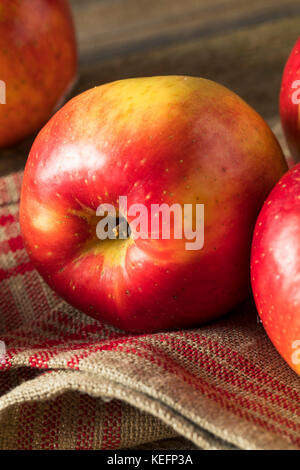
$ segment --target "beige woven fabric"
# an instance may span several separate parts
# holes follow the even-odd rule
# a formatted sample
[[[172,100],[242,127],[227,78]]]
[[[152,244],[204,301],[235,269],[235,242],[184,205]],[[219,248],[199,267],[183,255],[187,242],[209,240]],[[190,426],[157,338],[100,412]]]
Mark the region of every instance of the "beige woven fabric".
[[[31,264],[24,249],[18,223],[18,206],[22,173],[0,179],[0,340],[4,340],[7,348],[6,359],[0,367],[0,449],[111,449],[126,448],[179,435],[183,436],[201,449],[300,449],[300,380],[278,355],[257,320],[255,308],[250,301],[223,319],[193,330],[141,335],[127,334],[108,325],[104,325],[74,309],[59,298],[45,285]]]

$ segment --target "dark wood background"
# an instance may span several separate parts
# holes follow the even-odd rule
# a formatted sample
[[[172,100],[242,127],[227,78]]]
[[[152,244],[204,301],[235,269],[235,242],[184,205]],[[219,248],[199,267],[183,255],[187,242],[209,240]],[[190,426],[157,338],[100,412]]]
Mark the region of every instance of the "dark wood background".
[[[283,66],[295,41],[300,34],[300,0],[83,0],[71,0],[78,37],[80,60],[79,80],[72,94],[76,94],[93,86],[125,77],[171,74],[184,74],[206,77],[222,83],[236,92],[247,101],[271,123],[280,137],[280,128],[278,124],[278,96]],[[32,137],[14,148],[0,151],[0,176],[23,168],[32,142]]]

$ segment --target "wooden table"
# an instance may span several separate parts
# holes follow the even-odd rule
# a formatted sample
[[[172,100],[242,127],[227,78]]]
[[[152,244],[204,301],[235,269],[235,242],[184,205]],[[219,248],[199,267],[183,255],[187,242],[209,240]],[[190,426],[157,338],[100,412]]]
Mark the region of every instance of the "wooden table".
[[[295,41],[300,34],[300,0],[225,0],[71,0],[78,36],[80,60],[80,74],[78,82],[73,92],[74,95],[95,85],[127,77],[172,74],[184,74],[204,77],[220,82],[236,92],[247,101],[270,122],[284,145],[278,122],[278,96],[283,66]],[[0,151],[0,176],[23,168],[33,139],[31,138],[12,149]],[[182,439],[162,444],[155,444],[152,448],[194,448]]]

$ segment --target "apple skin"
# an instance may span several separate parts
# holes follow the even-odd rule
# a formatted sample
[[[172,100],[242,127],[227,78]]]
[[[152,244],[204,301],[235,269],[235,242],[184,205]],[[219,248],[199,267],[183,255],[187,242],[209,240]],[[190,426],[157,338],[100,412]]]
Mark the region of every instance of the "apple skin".
[[[279,352],[289,365],[300,375],[300,163],[287,172],[281,179],[271,192],[264,205],[257,220],[253,239],[251,261],[251,279],[254,296],[260,318],[269,337]]]
[[[295,81],[300,80],[300,38],[299,38],[292,50],[284,69],[281,86],[279,104],[281,121],[283,129],[292,157],[297,164],[300,160],[300,105],[293,102],[292,97],[297,90],[292,86]],[[300,97],[300,93],[298,93],[298,97]]]
[[[0,104],[0,148],[7,147],[28,136],[41,128],[50,117],[69,90],[76,76],[77,66],[77,50],[73,22],[70,9],[66,0],[0,0],[0,79],[6,83],[6,104]]]
[[[71,304],[94,317],[128,331],[152,331],[196,325],[224,314],[246,297],[250,291],[250,252],[252,233],[256,218],[266,196],[287,168],[280,146],[264,120],[238,96],[220,85],[204,79],[180,76],[166,76],[123,80],[91,89],[68,102],[40,132],[34,143],[27,162],[22,190],[20,213],[21,228],[27,251],[40,273],[54,290]],[[156,203],[205,204],[205,241],[203,250],[184,250],[185,240],[99,240],[95,235],[98,218],[94,213],[101,202],[117,206],[118,196],[128,196],[128,208],[134,203],[144,203],[150,211],[150,205]]]

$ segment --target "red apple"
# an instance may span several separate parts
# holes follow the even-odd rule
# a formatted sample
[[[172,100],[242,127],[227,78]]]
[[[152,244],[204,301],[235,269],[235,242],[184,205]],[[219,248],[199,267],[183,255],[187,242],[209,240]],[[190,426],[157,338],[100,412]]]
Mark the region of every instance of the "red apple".
[[[268,335],[279,352],[291,367],[300,375],[300,164],[298,164],[285,174],[275,187],[264,204],[257,221],[253,240],[251,266],[252,286],[257,307],[259,314]]]
[[[76,76],[77,60],[76,45],[73,24],[70,9],[66,0],[0,0],[0,92],[0,148],[8,146],[40,129],[51,115],[70,88]]]
[[[195,325],[226,313],[250,293],[250,256],[251,238],[256,218],[266,196],[287,168],[281,149],[270,129],[260,116],[233,92],[211,81],[183,76],[124,79],[92,89],[71,100],[44,127],[35,141],[27,161],[22,191],[20,218],[25,245],[31,258],[46,281],[67,301],[90,315],[129,331],[151,331]],[[120,196],[127,196],[129,208],[135,203],[144,204],[148,210],[152,204],[205,204],[204,249],[186,250],[186,239],[141,239],[132,235],[126,240],[99,240],[96,235],[97,218],[96,210],[101,202],[118,206]],[[128,216],[129,225],[134,223]]]
[[[280,94],[280,112],[282,125],[291,154],[296,162],[300,162],[300,82],[300,38],[299,38],[292,51],[286,64],[283,75]]]

